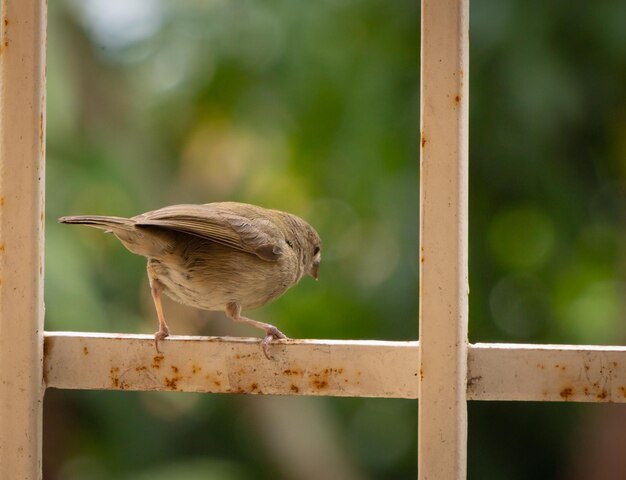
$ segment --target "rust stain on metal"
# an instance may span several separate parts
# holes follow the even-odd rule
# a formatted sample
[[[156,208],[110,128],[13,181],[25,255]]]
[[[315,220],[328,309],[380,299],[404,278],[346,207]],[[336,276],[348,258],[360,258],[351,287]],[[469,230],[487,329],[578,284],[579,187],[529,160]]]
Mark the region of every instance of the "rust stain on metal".
[[[238,360],[252,357],[252,354],[236,354],[234,358]]]
[[[467,386],[468,388],[473,386],[476,383],[480,381],[483,377],[481,376],[476,376],[472,377],[469,377],[467,381]]]
[[[324,389],[328,387],[328,382],[325,380],[317,379],[313,379],[311,383],[311,386],[316,389],[320,390]]]
[[[291,368],[283,369],[283,375],[294,378],[301,378],[306,376],[310,388],[314,390],[323,390],[329,388],[331,379],[333,379],[338,382],[342,380],[336,377],[344,375],[345,367],[332,367],[316,370],[304,370],[298,367]],[[302,388],[292,382],[290,386],[290,391],[298,394]],[[343,383],[347,383],[347,379],[344,378]]]
[[[323,370],[308,372],[308,379],[310,388],[317,390],[323,390],[329,388],[331,380],[333,378],[336,382],[340,381],[339,376],[343,375],[344,371],[344,367],[339,367],[337,368],[324,368]],[[297,370],[292,374],[297,375],[301,375],[301,370]]]
[[[8,27],[10,23],[10,21],[9,20],[5,18],[4,21],[4,36],[7,37],[8,37]],[[9,44],[8,40],[5,40],[4,45],[5,49],[6,48],[10,45]],[[0,53],[2,53],[3,48],[0,48]]]
[[[258,389],[258,384],[256,383],[252,383],[250,386],[250,392],[256,392]]]
[[[174,374],[177,374],[179,371],[178,367],[174,366],[171,366],[171,369]]]
[[[2,196],[0,196],[0,207],[3,207],[5,202],[4,197]]]
[[[86,346],[84,346],[83,349],[83,353],[84,355],[88,355],[89,353],[88,347]]]
[[[461,100],[461,96],[457,94],[454,98],[454,102],[455,106],[457,106],[459,105]]]
[[[117,367],[111,367],[109,376],[111,383],[112,387],[117,388],[119,388],[120,384],[119,375],[119,368]]]
[[[602,400],[606,399],[608,396],[606,389],[603,389],[603,390],[597,393],[596,396],[597,399]]]
[[[624,386],[620,386],[619,389],[623,397],[626,398],[626,387]]]
[[[420,380],[423,380],[424,378],[424,372],[423,368],[420,368],[419,372],[420,378]]]
[[[421,147],[424,149],[427,143],[427,139],[425,134],[422,134],[421,137]]]
[[[164,381],[165,387],[171,390],[175,390],[177,389],[177,385],[181,378],[181,377],[177,375],[171,378],[167,377],[165,377]]]
[[[195,364],[193,364],[191,368],[192,374],[196,374],[202,371],[202,367],[199,366]]]
[[[138,372],[147,370],[147,367],[144,365],[139,366],[135,367],[135,371]]]
[[[45,339],[44,342],[43,350],[44,352],[44,357],[47,357],[51,355],[53,348],[53,342],[48,339]]]
[[[560,392],[560,396],[565,400],[570,400],[574,393],[574,389],[571,387],[564,387]]]
[[[152,368],[155,369],[159,369],[164,358],[164,355],[156,355],[153,357]]]

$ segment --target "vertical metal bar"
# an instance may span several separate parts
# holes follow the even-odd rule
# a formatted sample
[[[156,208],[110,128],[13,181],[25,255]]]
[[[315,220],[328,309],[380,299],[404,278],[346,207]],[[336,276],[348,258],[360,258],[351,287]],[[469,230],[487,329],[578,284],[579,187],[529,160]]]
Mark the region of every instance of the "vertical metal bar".
[[[41,478],[43,372],[43,256],[44,200],[45,112],[45,67],[47,4],[44,0],[3,0],[0,29],[0,480]]]
[[[418,451],[418,474],[420,479],[452,480],[466,478],[467,410],[466,404],[468,293],[468,92],[467,81],[468,69],[469,15],[468,0],[422,0],[421,35],[421,196],[420,204],[421,224],[420,342],[420,369]]]

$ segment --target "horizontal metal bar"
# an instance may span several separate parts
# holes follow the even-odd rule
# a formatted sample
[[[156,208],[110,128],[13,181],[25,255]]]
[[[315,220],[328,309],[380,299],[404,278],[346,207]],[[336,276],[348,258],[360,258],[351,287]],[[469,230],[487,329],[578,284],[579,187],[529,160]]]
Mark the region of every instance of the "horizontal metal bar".
[[[172,336],[162,343],[163,354],[156,354],[152,336],[63,332],[46,332],[44,376],[47,387],[70,389],[137,390],[147,391],[162,390],[197,392],[404,398],[417,399],[419,379],[419,342],[312,340],[281,340],[270,346],[271,360],[265,359],[257,339],[245,338]],[[583,402],[626,402],[626,347],[606,346],[532,345],[507,344],[476,344],[469,347],[468,400],[570,401]]]
[[[156,353],[152,336],[74,333],[70,332],[46,332],[44,376],[47,387],[72,389],[137,390],[149,391],[160,390],[198,392],[370,397],[416,398],[418,382],[418,342],[350,341],[315,340],[279,340],[270,346],[271,361],[264,357],[258,339],[244,338],[195,337],[171,336],[160,344],[161,354]]]
[[[470,348],[468,367],[468,398],[475,400],[565,401],[586,402],[626,402],[626,347],[614,346],[531,345],[525,344],[475,344]]]

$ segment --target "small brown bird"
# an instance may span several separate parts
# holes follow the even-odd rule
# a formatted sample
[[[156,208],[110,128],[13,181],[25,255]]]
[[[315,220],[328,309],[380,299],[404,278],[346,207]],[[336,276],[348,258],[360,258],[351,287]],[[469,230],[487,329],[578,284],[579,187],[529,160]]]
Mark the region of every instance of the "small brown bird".
[[[129,218],[106,216],[68,216],[58,219],[61,223],[89,225],[113,233],[130,252],[148,257],[147,271],[160,328],[155,334],[155,346],[159,353],[159,342],[170,335],[161,304],[161,292],[165,293],[177,302],[205,310],[224,311],[234,321],[247,323],[266,332],[261,343],[265,356],[270,359],[267,349],[272,340],[287,337],[275,326],[242,316],[240,311],[260,307],[277,298],[307,274],[317,279],[321,257],[321,241],[319,235],[307,222],[292,214],[242,203],[221,202],[200,205],[188,204],[170,206]]]

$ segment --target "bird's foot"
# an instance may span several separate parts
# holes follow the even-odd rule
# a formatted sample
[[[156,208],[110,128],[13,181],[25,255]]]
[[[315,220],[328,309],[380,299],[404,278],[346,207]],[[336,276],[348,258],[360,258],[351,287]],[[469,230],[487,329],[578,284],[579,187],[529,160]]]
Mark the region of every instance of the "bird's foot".
[[[160,354],[162,353],[159,348],[159,341],[163,340],[170,335],[169,330],[167,326],[161,326],[159,330],[160,331],[155,332],[154,337],[154,342],[157,353]]]
[[[263,352],[265,356],[268,360],[273,360],[269,353],[268,348],[271,342],[275,339],[283,339],[287,338],[279,329],[273,326],[271,326],[265,329],[266,334],[265,338],[261,341],[261,345]]]

